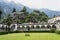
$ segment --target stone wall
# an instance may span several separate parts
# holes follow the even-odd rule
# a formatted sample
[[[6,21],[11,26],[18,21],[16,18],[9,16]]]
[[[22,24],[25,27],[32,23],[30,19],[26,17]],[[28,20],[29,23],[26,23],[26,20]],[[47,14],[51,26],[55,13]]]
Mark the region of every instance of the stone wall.
[[[5,26],[3,24],[0,25],[0,30],[3,30],[4,31],[5,30],[6,31],[6,29],[10,29],[10,31],[16,31],[17,30],[17,31],[50,31],[50,29],[52,29],[53,28],[56,29],[57,26],[57,24],[55,25],[54,24],[41,24],[41,23],[39,24],[39,23],[36,23],[36,24],[11,24],[10,26],[6,25]],[[58,28],[57,28],[58,29]],[[8,31],[8,30],[7,31]]]
[[[59,20],[60,20],[60,16],[59,16],[52,18],[48,20],[48,23],[53,23]]]
[[[55,24],[57,28],[57,30],[60,30],[60,23],[56,23],[58,24]]]

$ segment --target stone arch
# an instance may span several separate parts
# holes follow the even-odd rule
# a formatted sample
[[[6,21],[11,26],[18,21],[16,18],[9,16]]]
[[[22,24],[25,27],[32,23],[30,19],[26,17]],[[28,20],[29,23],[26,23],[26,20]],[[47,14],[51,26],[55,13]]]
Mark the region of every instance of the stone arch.
[[[4,24],[1,28],[1,30],[4,30]]]
[[[52,28],[56,29],[56,25],[52,25]]]
[[[47,28],[51,28],[51,26],[49,25],[47,25]]]
[[[42,24],[41,28],[45,28],[44,24],[43,26]]]
[[[32,24],[31,28],[34,29],[35,28]]]
[[[19,30],[22,28],[18,27],[16,28]]]
[[[36,28],[40,28],[38,24],[36,27]]]
[[[29,30],[30,30],[30,27],[29,26],[25,27]]]
[[[22,29],[25,29],[24,25],[23,27],[22,25]]]
[[[15,28],[15,25],[12,25],[11,28],[12,32]]]

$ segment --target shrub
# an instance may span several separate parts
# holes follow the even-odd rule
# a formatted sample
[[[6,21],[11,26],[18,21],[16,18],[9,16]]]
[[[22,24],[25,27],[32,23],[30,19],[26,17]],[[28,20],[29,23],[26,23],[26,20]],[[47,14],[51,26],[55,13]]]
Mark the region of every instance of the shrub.
[[[8,32],[0,32],[0,35],[8,34]]]
[[[54,31],[58,34],[60,34],[60,30],[58,30]]]
[[[55,29],[53,27],[50,31],[51,33],[55,33]]]
[[[17,30],[15,31],[11,31],[7,33],[19,33],[19,31]]]
[[[25,36],[30,36],[30,34],[25,34]]]

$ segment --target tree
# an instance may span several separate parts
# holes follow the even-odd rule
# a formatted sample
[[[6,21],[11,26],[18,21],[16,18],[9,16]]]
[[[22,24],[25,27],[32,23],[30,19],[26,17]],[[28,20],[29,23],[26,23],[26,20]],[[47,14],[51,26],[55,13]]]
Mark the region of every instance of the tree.
[[[35,11],[33,12],[40,13],[40,11],[38,10],[33,10]]]
[[[11,25],[13,21],[10,15],[10,13],[7,18],[3,20],[3,24],[4,23],[10,26],[10,23]]]
[[[43,12],[41,12],[40,16],[39,14],[40,18],[40,21],[42,21],[46,22],[48,20],[48,16]]]
[[[31,21],[33,21],[35,23],[39,21],[39,17],[40,11],[38,10],[32,10],[34,11],[30,14],[31,16]]]
[[[26,12],[27,10],[25,6],[24,6],[22,10],[19,12]]]
[[[1,20],[2,11],[0,11],[0,18]]]
[[[10,24],[14,23],[13,22],[12,17],[11,18],[10,14],[6,17],[8,18],[3,19],[3,23],[7,24],[9,27],[7,28],[6,26],[6,31],[10,31]]]
[[[16,12],[16,9],[14,7],[12,13]]]
[[[26,18],[22,18],[22,21],[20,18],[21,22],[27,22],[28,18],[27,18],[29,14],[29,13],[26,8],[27,7],[23,7],[23,9],[19,12],[23,12],[24,13],[24,17]]]
[[[27,16],[29,13],[26,8],[25,5],[22,10],[19,12],[25,12],[23,13]]]
[[[55,17],[56,17],[56,15],[52,16]]]
[[[36,15],[33,13],[29,14],[27,15],[29,16],[26,16],[25,22],[31,22],[36,23],[37,21],[36,17],[35,19]]]
[[[48,20],[48,16],[43,12],[41,12],[38,10],[34,10],[31,14],[32,17],[33,15],[32,19],[33,18],[35,19],[33,20],[40,21],[42,22],[42,21],[46,22]]]

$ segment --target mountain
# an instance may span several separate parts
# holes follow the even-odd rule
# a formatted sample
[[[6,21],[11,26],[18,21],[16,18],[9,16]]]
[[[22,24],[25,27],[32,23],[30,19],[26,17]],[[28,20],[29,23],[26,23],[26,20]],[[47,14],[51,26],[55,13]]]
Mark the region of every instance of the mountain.
[[[43,9],[45,8],[39,10],[42,12],[45,12],[49,17],[53,17],[55,15],[56,16],[60,15],[60,11],[55,11],[48,9]]]
[[[10,13],[12,12],[13,8],[16,8],[17,11],[19,11],[25,6],[19,3],[16,3],[13,1],[8,2],[8,0],[0,0],[0,10],[4,13],[1,15],[6,16]],[[48,9],[43,8],[41,9],[37,9],[41,11],[41,12],[45,12],[49,17],[53,17],[55,14],[56,16],[60,15],[60,11],[55,11]],[[30,8],[26,6],[27,10],[27,12],[28,10],[30,14],[34,9]]]
[[[45,12],[47,16],[51,18],[51,17],[58,16],[60,15],[60,11],[56,11],[44,8],[40,9],[31,9],[27,11],[32,12],[34,10],[39,10],[41,12]]]
[[[8,14],[12,12],[13,8],[16,8],[17,11],[21,10],[23,7],[24,6],[18,3],[17,5],[16,3],[12,1],[7,3],[5,1],[1,1],[0,4],[0,9],[3,13],[2,14],[3,16],[7,16]]]
[[[19,3],[16,3],[13,1],[8,2],[7,0],[3,0],[1,1],[0,2],[0,9],[3,13],[2,14],[3,16],[1,17],[4,17],[8,15],[8,14],[12,12],[13,8],[17,9],[15,10],[18,11],[19,11],[25,6]],[[31,13],[33,9],[28,8],[30,7],[25,7],[27,8],[27,12],[28,11]],[[6,3],[6,1],[7,1],[7,2]]]

